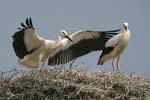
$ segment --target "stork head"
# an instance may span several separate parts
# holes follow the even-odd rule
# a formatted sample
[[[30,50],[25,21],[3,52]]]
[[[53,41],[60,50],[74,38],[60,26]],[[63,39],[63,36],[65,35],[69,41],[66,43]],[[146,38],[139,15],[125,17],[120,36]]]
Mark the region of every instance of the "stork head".
[[[125,22],[123,24],[124,29],[127,31],[128,29],[128,24],[129,23]]]
[[[73,42],[73,41],[68,35],[66,31],[62,30],[59,34],[61,38],[61,39],[66,38],[71,41]]]
[[[61,30],[63,31],[60,31],[59,35],[60,33],[60,36],[64,37],[64,36],[69,34],[65,31],[65,30]]]

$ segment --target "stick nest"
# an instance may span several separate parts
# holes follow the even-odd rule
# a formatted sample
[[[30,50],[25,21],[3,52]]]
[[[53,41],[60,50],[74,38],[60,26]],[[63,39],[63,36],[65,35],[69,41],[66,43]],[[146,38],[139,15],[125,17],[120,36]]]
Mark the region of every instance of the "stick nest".
[[[135,77],[131,75],[122,73],[94,72],[86,70],[59,70],[47,69],[49,70],[45,70],[39,71],[41,70],[33,71],[19,72],[8,78],[2,78],[1,76],[0,85],[0,100],[53,100],[150,100],[150,81],[145,80],[138,77]]]

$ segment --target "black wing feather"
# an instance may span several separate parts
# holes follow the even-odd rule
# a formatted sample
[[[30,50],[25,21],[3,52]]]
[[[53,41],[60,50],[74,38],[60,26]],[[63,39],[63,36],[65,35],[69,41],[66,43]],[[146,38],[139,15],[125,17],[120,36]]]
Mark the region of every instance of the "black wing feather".
[[[109,48],[105,48],[102,53],[100,57],[101,59],[104,55],[108,54],[114,50],[114,47],[107,47]]]
[[[30,19],[28,21],[28,17],[26,20],[26,25],[23,23],[21,23],[22,28],[19,28],[19,31],[18,31],[12,36],[13,40],[13,47],[16,54],[19,58],[23,58],[24,56],[33,52],[34,50],[29,51],[28,52],[24,41],[24,37],[25,33],[24,31],[29,28],[32,28],[30,27],[34,25],[30,25],[29,21]]]
[[[34,28],[33,25],[31,17],[30,19],[29,17],[29,21],[31,28]]]
[[[105,49],[105,44],[108,40],[110,38],[114,36],[115,35],[120,34],[116,32],[120,31],[121,30],[115,30],[111,31],[104,31],[99,33],[103,33],[104,34],[100,36],[100,37],[92,39],[86,39],[82,40],[79,42],[69,47],[68,49],[64,50],[61,51],[54,55],[54,56],[49,58],[48,65],[55,65],[64,64],[79,57],[89,53],[93,51],[101,50]],[[62,56],[67,52],[67,54],[65,54],[70,56],[64,56],[66,57]],[[111,37],[106,37],[109,36]]]
[[[22,21],[21,26],[26,29],[27,27]]]
[[[26,20],[26,24],[28,28],[32,28],[31,27],[28,17]]]

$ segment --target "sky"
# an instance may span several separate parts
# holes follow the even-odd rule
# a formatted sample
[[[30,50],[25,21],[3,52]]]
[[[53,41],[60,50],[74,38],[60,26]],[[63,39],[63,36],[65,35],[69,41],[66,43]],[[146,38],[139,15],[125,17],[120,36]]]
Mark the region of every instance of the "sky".
[[[129,22],[129,28],[131,32],[131,40],[129,41],[129,45],[121,57],[121,71],[127,73],[132,73],[139,76],[146,77],[150,77],[150,52],[149,54],[150,48],[150,38],[149,40],[150,35],[149,31],[150,27],[150,5],[149,7],[150,1],[148,0],[1,0],[0,3],[0,71],[5,71],[10,70],[14,68],[20,69],[24,69],[24,67],[17,64],[18,59],[15,54],[13,50],[12,43],[12,35],[16,32],[18,27],[20,27],[20,23],[25,21],[26,17],[32,17],[33,23],[36,28],[36,30],[41,37],[48,39],[57,40],[58,38],[58,33],[62,30],[66,30],[70,35],[77,31],[82,30],[92,30],[101,31],[108,30],[117,29],[121,28],[124,22]],[[97,62],[101,51],[97,51],[99,52],[94,52],[84,56],[76,60],[75,64],[85,63],[90,69],[94,70],[98,70],[102,69],[105,71],[112,71],[112,66],[110,61],[105,62],[105,64],[101,66],[97,66]]]

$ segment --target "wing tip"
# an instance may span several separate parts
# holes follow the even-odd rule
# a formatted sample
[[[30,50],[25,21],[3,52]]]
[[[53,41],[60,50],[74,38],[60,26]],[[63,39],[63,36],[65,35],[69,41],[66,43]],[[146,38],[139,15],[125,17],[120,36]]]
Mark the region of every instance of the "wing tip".
[[[22,58],[29,53],[27,50],[24,40],[25,31],[24,33],[25,30],[30,28],[34,29],[34,26],[33,28],[31,17],[30,17],[26,19],[24,24],[22,21],[21,23],[21,27],[23,28],[17,28],[20,30],[16,32],[12,35],[13,41],[13,47],[16,55],[20,58]]]
[[[31,17],[27,17],[29,18],[26,18],[25,23],[23,22],[21,22],[21,29],[19,26],[18,30],[28,29],[29,28],[33,28],[34,30],[34,28]]]

